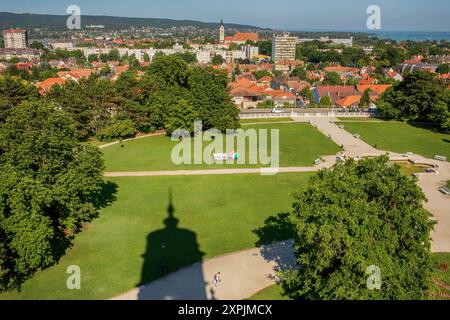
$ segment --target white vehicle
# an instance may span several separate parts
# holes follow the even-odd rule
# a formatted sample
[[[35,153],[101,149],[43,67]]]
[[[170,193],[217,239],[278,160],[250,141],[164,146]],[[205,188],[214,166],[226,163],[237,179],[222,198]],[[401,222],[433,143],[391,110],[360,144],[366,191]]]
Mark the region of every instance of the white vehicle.
[[[283,109],[279,107],[276,107],[272,109],[272,113],[284,113],[284,110]]]

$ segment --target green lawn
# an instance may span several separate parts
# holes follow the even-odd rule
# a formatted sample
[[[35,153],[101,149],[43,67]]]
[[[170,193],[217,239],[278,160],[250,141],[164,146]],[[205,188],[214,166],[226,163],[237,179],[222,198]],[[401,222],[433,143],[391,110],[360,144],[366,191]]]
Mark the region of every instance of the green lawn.
[[[353,134],[357,133],[361,135],[361,139],[374,146],[376,144],[378,149],[401,153],[405,153],[409,151],[416,153],[429,158],[433,158],[437,155],[445,156],[450,160],[450,134],[437,133],[431,130],[415,127],[406,123],[394,122],[386,122],[380,123],[367,121],[365,122],[349,122],[345,123],[345,129]]]
[[[126,142],[125,141],[123,149],[120,145],[116,145],[103,149],[105,156],[107,171],[113,172],[128,171],[142,171],[207,169],[238,168],[243,168],[260,167],[259,163],[256,165],[244,164],[240,165],[235,163],[229,164],[219,164],[209,165],[205,164],[193,165],[176,165],[171,160],[172,148],[177,145],[177,142],[172,142],[167,136],[157,136]],[[304,123],[287,123],[283,124],[269,124],[244,126],[245,130],[252,128],[257,129],[280,129],[280,167],[301,166],[313,166],[313,162],[320,156],[336,154],[340,150],[337,145],[314,128],[310,124]],[[204,142],[204,147],[208,145],[211,142]],[[238,151],[234,148],[226,152]],[[270,140],[269,138],[269,155],[270,153]],[[248,149],[246,159],[248,164]]]
[[[450,272],[449,268],[450,262],[450,253],[437,253],[433,255],[433,259],[435,267],[435,270],[433,275],[434,281],[432,288],[433,299],[439,299],[436,295],[439,293],[447,295],[447,300],[450,300]],[[436,284],[436,280],[438,281],[440,285]],[[439,298],[441,299],[446,299],[443,297]]]
[[[275,176],[246,175],[158,177],[154,178],[118,178],[110,180],[118,185],[117,201],[100,212],[99,218],[89,225],[76,238],[73,246],[61,260],[59,264],[36,274],[34,278],[26,282],[21,293],[12,293],[0,295],[0,299],[106,299],[127,291],[139,285],[153,280],[161,276],[162,254],[161,243],[167,241],[167,257],[171,271],[204,259],[253,247],[259,239],[253,230],[263,226],[267,218],[285,210],[289,210],[292,202],[290,194],[304,186],[311,174],[279,174]],[[78,265],[81,269],[81,290],[70,291],[66,287],[66,268],[71,265]],[[168,217],[168,211],[173,211],[174,217],[180,220],[176,228],[171,219],[165,228],[164,220]],[[172,206],[170,210],[169,189],[172,195]]]
[[[250,124],[259,123],[264,122],[262,123],[279,122],[291,122],[295,121],[291,118],[259,118],[255,119],[241,119],[240,122],[242,124]]]
[[[282,291],[280,287],[277,285],[273,285],[257,293],[248,299],[249,300],[267,300],[271,301],[278,300],[290,300],[289,298],[282,295]]]

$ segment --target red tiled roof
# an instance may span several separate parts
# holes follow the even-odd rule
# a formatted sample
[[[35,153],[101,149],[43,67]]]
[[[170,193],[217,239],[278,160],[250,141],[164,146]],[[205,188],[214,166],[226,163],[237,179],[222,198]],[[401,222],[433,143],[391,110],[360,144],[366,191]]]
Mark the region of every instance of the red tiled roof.
[[[62,78],[49,78],[37,84],[37,86],[41,88],[40,93],[42,94],[46,92],[51,89],[54,85],[61,85],[65,83],[66,79]]]
[[[327,72],[332,72],[345,73],[350,72],[355,73],[360,71],[359,69],[355,68],[339,66],[329,66],[331,67],[326,67],[324,70]]]
[[[243,42],[250,41],[257,42],[259,41],[259,37],[257,33],[246,33],[236,32],[234,36],[231,36],[225,37],[225,42]]]
[[[27,31],[23,29],[6,29],[8,30],[3,30],[3,33],[22,33]]]
[[[368,89],[375,92],[380,95],[385,92],[385,91],[391,87],[391,85],[358,85],[357,88],[360,93],[362,93]]]

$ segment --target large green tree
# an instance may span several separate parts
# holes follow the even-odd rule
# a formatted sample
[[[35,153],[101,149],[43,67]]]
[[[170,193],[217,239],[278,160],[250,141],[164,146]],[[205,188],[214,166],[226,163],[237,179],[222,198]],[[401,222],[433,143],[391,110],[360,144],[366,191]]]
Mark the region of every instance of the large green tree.
[[[432,73],[423,71],[419,71],[408,74],[403,81],[398,83],[384,94],[378,105],[381,116],[391,118],[403,118],[434,123],[439,125],[444,129],[450,129],[450,97],[449,90],[444,82],[439,79]]]
[[[295,252],[299,268],[281,273],[282,287],[287,295],[296,299],[420,299],[426,296],[432,269],[430,246],[430,234],[433,224],[423,207],[425,196],[414,179],[402,175],[398,166],[389,164],[387,156],[374,159],[369,159],[358,162],[350,160],[327,170],[321,171],[310,180],[306,189],[296,194],[291,220],[295,230]],[[380,291],[370,287],[372,272],[370,266],[378,267],[380,271]]]
[[[83,223],[91,221],[97,214],[97,209],[101,202],[103,161],[99,149],[89,144],[80,144],[77,140],[74,124],[68,115],[51,104],[36,101],[32,102],[27,101],[15,107],[0,130],[0,291],[19,289],[22,283],[37,271],[56,263],[70,243],[75,233],[79,231]]]

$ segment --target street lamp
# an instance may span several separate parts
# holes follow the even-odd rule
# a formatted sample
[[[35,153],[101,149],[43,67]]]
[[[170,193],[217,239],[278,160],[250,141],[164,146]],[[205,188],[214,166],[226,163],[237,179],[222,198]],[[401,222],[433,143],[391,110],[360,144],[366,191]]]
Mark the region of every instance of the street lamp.
[[[165,275],[166,274],[168,270],[167,259],[166,253],[167,245],[165,242],[162,242],[161,245],[163,259],[162,266],[162,271]]]

